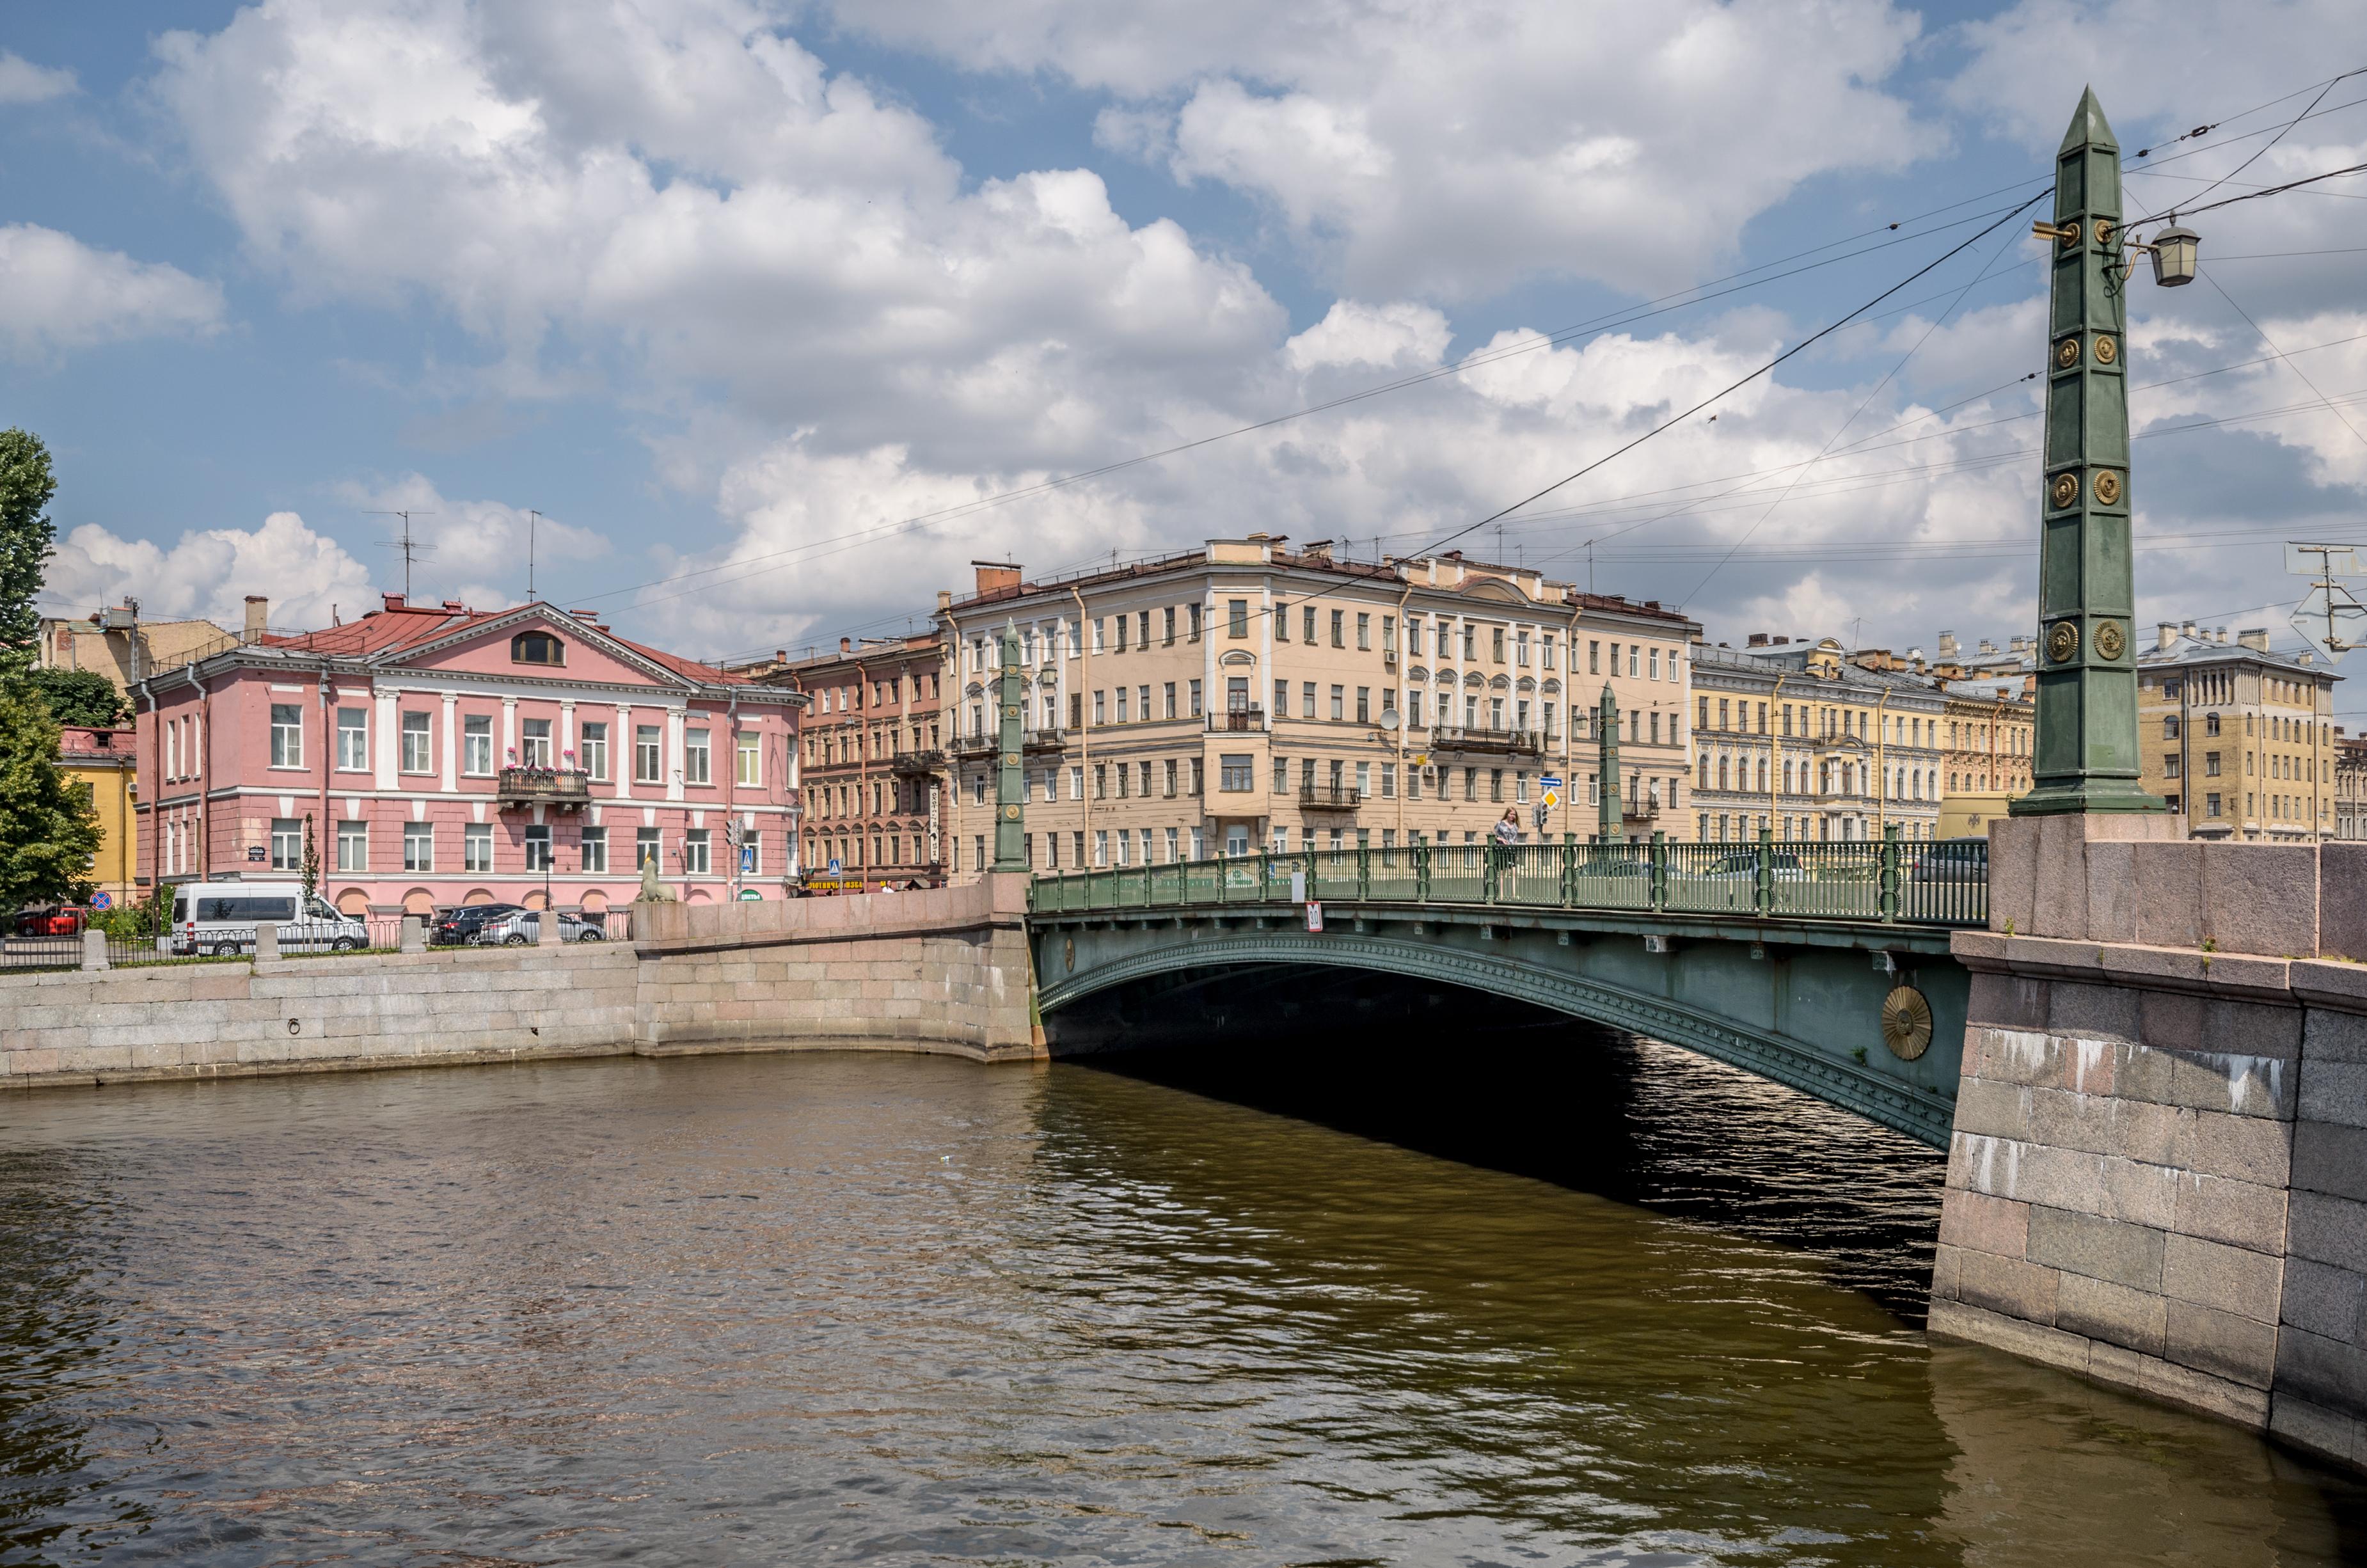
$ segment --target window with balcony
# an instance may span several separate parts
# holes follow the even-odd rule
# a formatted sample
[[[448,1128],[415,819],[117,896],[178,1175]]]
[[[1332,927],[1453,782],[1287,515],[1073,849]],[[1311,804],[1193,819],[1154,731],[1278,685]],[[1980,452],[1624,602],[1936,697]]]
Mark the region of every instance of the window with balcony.
[[[663,782],[663,758],[662,728],[657,725],[636,725],[635,730],[635,756],[634,782],[654,784]]]
[[[520,764],[525,767],[549,769],[553,764],[552,721],[546,719],[526,719],[520,725]]]
[[[368,771],[369,766],[368,753],[368,718],[366,710],[340,708],[337,711],[336,764],[339,771]]]
[[[302,724],[302,708],[300,704],[270,704],[270,765],[274,767],[301,767],[303,764]]]
[[[470,715],[463,717],[463,773],[472,777],[487,777],[493,774],[493,721],[490,715]]]

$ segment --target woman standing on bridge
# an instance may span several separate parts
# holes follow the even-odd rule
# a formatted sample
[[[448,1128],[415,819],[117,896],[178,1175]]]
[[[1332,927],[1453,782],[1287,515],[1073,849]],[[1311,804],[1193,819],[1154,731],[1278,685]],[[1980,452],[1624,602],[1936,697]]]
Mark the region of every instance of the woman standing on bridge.
[[[1494,837],[1498,844],[1510,847],[1518,842],[1519,827],[1515,811],[1509,807],[1492,829]]]

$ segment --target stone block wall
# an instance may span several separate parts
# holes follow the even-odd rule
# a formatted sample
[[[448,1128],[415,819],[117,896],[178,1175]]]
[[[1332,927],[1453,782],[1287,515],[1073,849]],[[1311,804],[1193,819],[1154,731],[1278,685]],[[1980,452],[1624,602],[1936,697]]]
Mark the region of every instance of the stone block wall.
[[[1933,1333],[1976,1340],[2259,1427],[2356,1464],[2367,1464],[2367,970],[2348,960],[2367,955],[2367,846],[2202,845],[2160,835],[2175,819],[2056,819],[2001,823],[1992,836],[1993,930],[1958,935],[1954,948],[1974,976],[1931,1308]]]
[[[1041,1054],[1023,919],[1025,878],[996,877],[968,888],[782,903],[637,907],[635,941],[127,968],[97,972],[0,973],[0,1087],[488,1061],[553,1055],[861,1046],[956,1052],[988,1061]]]

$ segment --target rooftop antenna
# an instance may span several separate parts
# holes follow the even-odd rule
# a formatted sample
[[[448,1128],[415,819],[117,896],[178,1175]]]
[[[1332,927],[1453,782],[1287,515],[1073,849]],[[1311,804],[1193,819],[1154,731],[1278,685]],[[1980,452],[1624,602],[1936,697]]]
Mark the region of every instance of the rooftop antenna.
[[[404,567],[404,597],[407,600],[411,593],[411,569],[415,557],[433,553],[433,548],[414,544],[411,532],[411,519],[415,516],[438,515],[433,511],[396,509],[369,511],[365,515],[395,516],[402,520],[402,535],[399,540],[377,541],[380,547],[398,549],[402,552]]]
[[[536,598],[534,580],[536,529],[539,516],[538,510],[529,509],[529,536],[527,600],[530,604]]]
[[[2287,543],[2286,572],[2313,578],[2313,585],[2290,619],[2299,636],[2330,664],[2339,662],[2344,653],[2367,644],[2367,609],[2338,577],[2361,575],[2362,572],[2353,544]]]

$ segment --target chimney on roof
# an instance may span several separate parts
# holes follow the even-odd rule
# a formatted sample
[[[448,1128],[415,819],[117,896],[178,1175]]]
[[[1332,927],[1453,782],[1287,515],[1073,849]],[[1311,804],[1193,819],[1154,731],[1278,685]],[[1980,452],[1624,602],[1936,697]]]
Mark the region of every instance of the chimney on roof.
[[[1981,654],[1993,654],[1999,652],[1992,639],[1983,638],[1978,641],[1978,649]]]
[[[1770,638],[1770,645],[1775,646],[1787,645],[1792,639],[1786,634],[1772,634]]]
[[[2255,628],[2241,630],[2237,634],[2237,642],[2242,646],[2264,653],[2269,651],[2270,636],[2268,628]]]
[[[975,574],[976,593],[980,596],[1019,589],[1022,580],[1022,568],[1018,563],[972,561]]]
[[[596,611],[586,608],[576,608],[569,612],[572,616],[588,623],[596,623]],[[447,603],[447,608],[451,608]]]
[[[948,590],[938,590],[936,597],[936,607],[939,611],[949,609],[952,598],[952,593]]]
[[[1938,659],[1944,663],[1954,662],[1960,654],[1956,638],[1953,631],[1944,630],[1940,632],[1938,642]]]
[[[839,651],[842,655],[849,654],[852,651],[852,642],[850,638],[842,636],[839,642]]]
[[[2192,638],[2196,635],[2197,626],[2194,621],[2189,620],[2183,622],[2181,626],[2181,635],[2187,638]]]
[[[1311,560],[1327,561],[1331,559],[1331,542],[1329,539],[1308,541],[1303,545],[1301,553]]]
[[[455,599],[447,599],[441,602],[441,608],[447,614],[458,614],[464,612],[465,607],[461,601]],[[585,612],[575,612],[582,615]]]
[[[2227,641],[2228,629],[2223,626],[2214,630],[2214,642],[2224,646]]]
[[[244,597],[243,620],[241,642],[251,645],[260,642],[266,629],[268,604],[267,597],[249,595]]]
[[[405,596],[398,593],[388,592],[382,594],[382,608],[384,611],[391,612],[400,611],[405,608]]]
[[[2173,647],[2178,636],[2177,623],[2165,621],[2157,624],[2157,650],[2166,651]]]
[[[1747,646],[1752,648],[1761,648],[1769,645],[1770,640],[1769,634],[1764,632],[1754,632],[1748,635]]]

